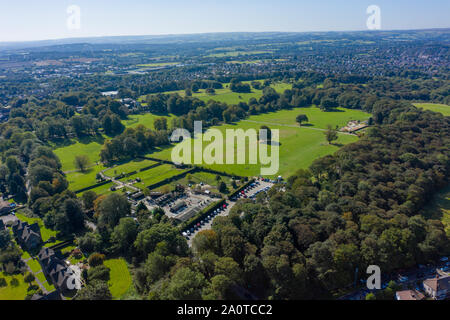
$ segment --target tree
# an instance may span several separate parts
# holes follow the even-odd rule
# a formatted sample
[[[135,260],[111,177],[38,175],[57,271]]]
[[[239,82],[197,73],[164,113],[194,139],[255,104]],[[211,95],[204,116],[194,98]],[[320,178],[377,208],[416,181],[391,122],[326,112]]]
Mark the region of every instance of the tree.
[[[222,193],[227,193],[228,191],[228,190],[227,186],[225,182],[221,181],[218,186],[218,190]]]
[[[330,126],[332,125],[328,125],[328,129],[324,132],[325,137],[329,144],[330,144],[334,141],[338,139],[338,129],[337,125],[335,129],[334,129]]]
[[[92,282],[96,280],[109,281],[110,279],[110,269],[104,265],[97,265],[99,266],[91,267],[88,271],[87,278],[89,283]]]
[[[81,198],[82,198],[83,205],[86,210],[90,210],[94,208],[94,202],[97,198],[97,194],[93,191],[91,190],[87,190],[89,191],[84,192]]]
[[[11,234],[6,230],[1,230],[0,233],[0,249],[2,249],[2,250],[9,246],[11,243]]]
[[[196,252],[200,255],[208,251],[210,251],[214,253],[218,253],[219,251],[219,241],[218,236],[216,232],[212,230],[204,230],[199,232],[195,235],[195,236],[192,243],[192,246],[195,252]]]
[[[98,226],[106,226],[112,230],[119,222],[121,218],[126,216],[130,214],[130,205],[126,197],[116,193],[114,193],[109,195],[101,201],[98,206],[96,214],[98,215]]]
[[[111,241],[113,244],[113,248],[121,252],[127,252],[128,250],[134,242],[137,236],[138,230],[137,225],[133,218],[122,218],[119,223],[114,229],[111,235]]]
[[[103,254],[97,253],[92,253],[88,259],[88,262],[91,267],[94,267],[102,265],[105,259],[105,255]]]
[[[107,282],[99,280],[95,280],[95,281],[90,282],[87,286],[78,291],[78,295],[74,298],[77,300],[111,300],[112,296]]]
[[[77,155],[74,160],[74,164],[77,169],[83,172],[87,169],[90,163],[88,156],[84,155]]]
[[[35,279],[35,276],[30,272],[26,274],[24,278],[24,282],[29,284],[30,286],[31,284]]]
[[[162,294],[164,299],[173,300],[200,300],[202,296],[201,294],[203,289],[207,283],[205,277],[199,272],[194,271],[186,267],[182,267],[175,273],[167,287],[167,288]]]
[[[162,131],[162,130],[166,130],[168,129],[167,122],[167,118],[163,117],[159,117],[161,118],[156,118],[154,121],[154,126],[155,130]]]
[[[301,125],[301,123],[304,122],[308,122],[309,120],[307,116],[308,115],[303,114],[299,114],[296,118],[296,122],[299,123],[300,127]]]

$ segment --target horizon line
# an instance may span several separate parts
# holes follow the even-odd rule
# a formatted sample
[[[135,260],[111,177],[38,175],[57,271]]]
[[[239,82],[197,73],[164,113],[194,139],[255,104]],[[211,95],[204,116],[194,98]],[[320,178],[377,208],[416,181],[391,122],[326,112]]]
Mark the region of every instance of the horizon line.
[[[319,33],[347,33],[370,32],[374,33],[402,31],[421,31],[444,30],[449,30],[450,26],[448,27],[438,27],[411,29],[386,29],[372,30],[366,29],[344,30],[301,31],[219,31],[215,32],[181,33],[152,34],[145,34],[137,35],[139,34],[117,35],[105,35],[78,37],[48,38],[44,39],[30,40],[4,41],[0,39],[0,44],[19,44],[34,43],[50,41],[78,40],[89,39],[111,38],[132,37],[162,37],[179,36],[200,35],[223,34],[245,34],[284,33],[298,34]]]

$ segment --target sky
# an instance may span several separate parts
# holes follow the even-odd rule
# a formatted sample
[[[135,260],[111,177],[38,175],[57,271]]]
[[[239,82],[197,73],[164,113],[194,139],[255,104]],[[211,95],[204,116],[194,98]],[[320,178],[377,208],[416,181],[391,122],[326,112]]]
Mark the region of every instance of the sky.
[[[312,31],[340,31],[367,30],[366,22],[370,15],[366,11],[369,5],[376,5],[380,8],[381,30],[440,28],[450,28],[450,0],[444,0],[271,0],[50,0],[0,0],[0,41],[21,41],[100,36],[177,34],[214,32],[252,32],[275,31],[305,32]],[[80,9],[78,21],[76,10],[68,13],[68,8],[74,5]]]

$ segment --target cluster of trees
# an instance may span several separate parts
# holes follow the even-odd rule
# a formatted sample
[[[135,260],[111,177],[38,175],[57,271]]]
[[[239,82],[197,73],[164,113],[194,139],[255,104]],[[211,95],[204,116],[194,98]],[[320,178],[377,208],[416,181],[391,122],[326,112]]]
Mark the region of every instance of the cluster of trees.
[[[77,292],[76,300],[112,300],[112,295],[109,289],[108,281],[110,280],[110,269],[104,265],[105,255],[98,253],[94,253],[89,256],[88,262],[90,267],[88,270],[84,269],[82,276],[84,281],[86,285],[82,289]]]
[[[44,99],[40,100],[33,97],[15,100],[11,105],[10,119],[10,123],[34,132],[41,141],[66,139],[73,136],[80,138],[88,136],[95,136],[100,133],[102,127],[107,135],[113,135],[121,133],[124,128],[120,120],[126,118],[129,111],[123,104],[111,98],[82,92],[76,93],[66,93],[56,99]],[[76,107],[83,107],[80,114],[76,114]]]
[[[142,271],[135,275],[136,286],[151,299],[237,299],[245,293],[264,299],[305,299],[330,298],[333,290],[352,285],[357,267],[362,278],[368,265],[379,265],[385,274],[400,268],[412,267],[419,263],[429,263],[450,252],[450,240],[441,221],[430,219],[421,214],[421,209],[437,190],[447,185],[450,167],[450,120],[432,112],[424,112],[410,106],[393,103],[389,116],[383,119],[382,124],[374,127],[358,142],[344,147],[334,155],[316,160],[308,170],[300,170],[288,179],[286,187],[274,187],[267,196],[260,194],[257,201],[243,200],[234,206],[229,216],[215,218],[212,230],[198,233],[193,241],[193,251],[190,255],[178,257],[166,249],[172,243],[160,243],[151,251]],[[379,299],[389,298],[394,287],[379,294]]]
[[[110,162],[122,159],[133,157],[143,153],[148,153],[151,149],[155,147],[169,144],[169,134],[167,130],[159,130],[155,131],[147,128],[142,125],[140,125],[135,128],[128,128],[121,134],[110,140],[106,140],[100,153],[100,157],[103,162]]]
[[[240,82],[236,79],[232,79],[230,83],[230,90],[234,92],[241,93],[249,93],[251,92],[251,88],[249,84]]]

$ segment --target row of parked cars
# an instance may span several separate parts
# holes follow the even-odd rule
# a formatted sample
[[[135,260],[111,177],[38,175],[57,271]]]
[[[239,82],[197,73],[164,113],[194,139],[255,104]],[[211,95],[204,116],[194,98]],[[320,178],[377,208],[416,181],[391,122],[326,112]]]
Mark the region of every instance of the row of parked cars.
[[[227,204],[223,204],[223,205],[213,211],[207,216],[193,226],[188,230],[187,230],[181,233],[185,238],[190,239],[188,238],[196,233],[200,228],[219,214],[225,210],[228,206]]]
[[[236,201],[237,200],[240,198],[252,198],[253,196],[248,197],[247,194],[250,191],[260,185],[260,181],[256,181],[250,184],[244,189],[232,197],[231,198],[232,201]],[[265,190],[267,188],[266,186]],[[259,190],[258,193],[260,192]]]

